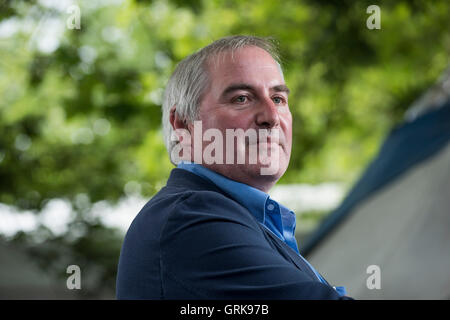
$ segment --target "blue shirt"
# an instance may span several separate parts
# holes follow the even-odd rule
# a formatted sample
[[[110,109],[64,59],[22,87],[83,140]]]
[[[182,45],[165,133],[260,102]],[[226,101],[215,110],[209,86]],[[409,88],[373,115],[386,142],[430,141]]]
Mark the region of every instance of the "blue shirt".
[[[231,180],[226,177],[195,163],[182,161],[178,164],[178,168],[187,170],[210,181],[227,193],[239,203],[246,207],[259,223],[272,232],[300,255],[295,237],[295,231],[296,221],[294,212],[270,198],[270,196],[262,191],[245,184]],[[322,283],[326,283],[317,271],[311,266],[307,260],[302,257],[315,274]]]
[[[240,204],[247,208],[250,212],[257,220],[261,224],[268,229],[298,253],[298,246],[294,235],[295,233],[296,220],[294,212],[273,200],[269,195],[259,190],[248,185],[231,180],[213,171],[195,163],[190,163],[183,161],[178,166],[178,168],[185,169],[210,181],[227,193]]]

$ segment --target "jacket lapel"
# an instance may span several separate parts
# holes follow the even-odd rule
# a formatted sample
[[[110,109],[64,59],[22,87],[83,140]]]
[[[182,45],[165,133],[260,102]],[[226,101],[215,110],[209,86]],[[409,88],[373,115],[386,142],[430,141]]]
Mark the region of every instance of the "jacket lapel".
[[[312,270],[300,255],[291,248],[280,239],[271,232],[264,227],[260,225],[260,227],[264,232],[271,240],[271,241],[276,247],[281,254],[288,260],[295,264],[299,269],[303,271],[310,276],[312,280],[316,281],[320,281]]]

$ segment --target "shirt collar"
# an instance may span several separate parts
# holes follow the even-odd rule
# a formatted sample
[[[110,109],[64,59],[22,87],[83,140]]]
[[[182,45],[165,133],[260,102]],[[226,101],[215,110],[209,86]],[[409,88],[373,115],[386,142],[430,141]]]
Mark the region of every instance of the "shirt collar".
[[[232,197],[232,198],[245,207],[252,213],[259,222],[264,224],[265,220],[265,204],[270,195],[249,185],[232,180],[201,165],[192,162],[182,161],[178,164],[178,168],[185,169],[202,177],[213,183]]]

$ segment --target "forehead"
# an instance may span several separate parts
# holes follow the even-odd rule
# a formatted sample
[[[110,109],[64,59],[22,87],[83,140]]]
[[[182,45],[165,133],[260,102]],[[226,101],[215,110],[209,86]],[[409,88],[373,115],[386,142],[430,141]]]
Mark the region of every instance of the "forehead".
[[[237,81],[246,82],[269,82],[279,84],[284,82],[282,71],[278,62],[274,60],[272,56],[266,51],[258,47],[243,47],[233,51],[226,51],[215,55],[208,62],[208,68],[211,84],[219,82],[224,85]]]

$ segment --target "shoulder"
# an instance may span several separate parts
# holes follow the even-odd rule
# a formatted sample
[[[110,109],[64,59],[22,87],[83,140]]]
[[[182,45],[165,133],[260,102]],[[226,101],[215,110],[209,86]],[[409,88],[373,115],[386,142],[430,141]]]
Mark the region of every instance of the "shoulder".
[[[178,232],[184,227],[193,226],[192,232],[196,232],[199,226],[203,224],[213,223],[230,224],[236,224],[259,231],[260,230],[255,219],[247,209],[236,201],[222,193],[216,191],[206,190],[187,190],[183,188],[169,187],[164,187],[143,207],[133,221],[127,233],[137,233],[143,241],[142,237],[149,237],[153,240]]]
[[[198,223],[212,223],[210,222],[233,223],[238,224],[259,230],[256,220],[245,207],[233,199],[219,192],[206,190],[200,191],[188,191],[178,195],[174,198],[168,196],[169,201],[162,201],[173,204],[168,208],[167,215],[168,221],[167,225],[169,226],[173,224],[180,225],[184,223],[191,225]]]

